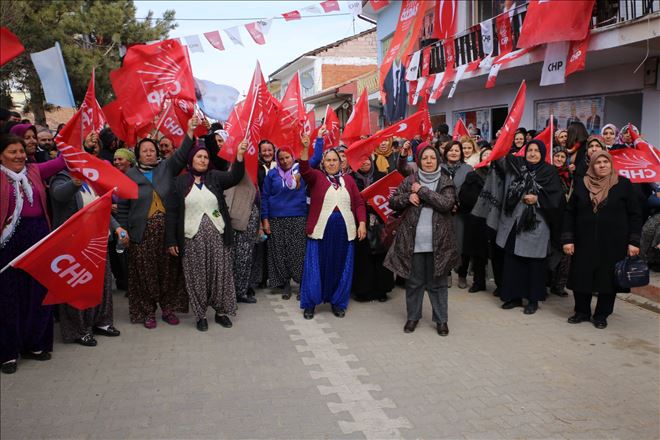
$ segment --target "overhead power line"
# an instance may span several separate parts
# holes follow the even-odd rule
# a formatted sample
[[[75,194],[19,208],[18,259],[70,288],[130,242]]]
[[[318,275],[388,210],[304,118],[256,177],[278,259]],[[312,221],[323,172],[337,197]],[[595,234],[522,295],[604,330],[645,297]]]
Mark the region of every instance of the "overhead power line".
[[[175,17],[172,21],[235,21],[256,20],[260,20],[277,19],[284,20],[285,18],[281,16],[274,16],[272,17],[254,17],[232,18],[181,18]],[[328,17],[344,16],[353,15],[352,13],[338,13],[336,14],[331,14],[313,15],[301,16],[300,20],[301,19],[311,18]],[[138,17],[137,20],[162,20],[162,17]]]

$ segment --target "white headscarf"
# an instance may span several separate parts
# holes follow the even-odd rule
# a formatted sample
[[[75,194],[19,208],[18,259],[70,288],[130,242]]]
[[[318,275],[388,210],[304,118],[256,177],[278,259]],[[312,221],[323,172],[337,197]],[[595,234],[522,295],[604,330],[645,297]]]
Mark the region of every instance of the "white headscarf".
[[[2,165],[0,165],[0,169],[10,180],[14,188],[15,200],[15,205],[10,224],[3,228],[0,237],[0,248],[5,246],[9,239],[13,234],[19,221],[24,202],[23,195],[25,195],[32,206],[33,202],[33,191],[27,175],[27,167],[24,167],[19,173],[14,172]]]

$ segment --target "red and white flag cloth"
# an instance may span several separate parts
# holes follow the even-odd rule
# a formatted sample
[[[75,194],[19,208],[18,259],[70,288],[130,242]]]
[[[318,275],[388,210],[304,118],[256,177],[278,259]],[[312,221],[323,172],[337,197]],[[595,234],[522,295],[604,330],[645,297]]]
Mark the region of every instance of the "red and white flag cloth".
[[[452,67],[441,74],[436,75],[428,103],[432,104],[436,103],[439,98],[441,97],[444,90],[451,80],[452,82],[455,77],[457,71]]]
[[[329,0],[321,2],[320,1],[320,5],[326,14],[327,13],[335,11],[340,11],[340,9],[339,2],[335,0]]]
[[[627,178],[636,183],[651,183],[660,182],[660,164],[655,156],[648,150],[627,148],[609,151],[613,161],[613,165],[619,175]]]
[[[467,73],[471,72],[475,70],[479,67],[480,60],[476,60],[468,64],[464,64],[460,66],[456,69],[456,72],[453,84],[448,95],[448,98],[452,98],[457,88],[458,84],[466,72]]]
[[[318,15],[323,13],[323,10],[317,5],[315,4],[302,8],[301,7],[301,11],[307,14],[314,14]]]
[[[497,35],[499,52],[499,56],[505,55],[513,50],[513,37],[511,23],[511,19],[509,13],[502,13],[496,17],[495,22],[496,20]]]
[[[389,199],[404,179],[404,177],[396,169],[366,188],[361,193],[362,197],[373,209],[381,218],[385,222],[387,222],[388,217],[395,212],[389,207]]]
[[[184,37],[185,43],[191,53],[203,53],[204,51],[199,35],[195,34]]]
[[[369,2],[375,12],[377,12],[382,9],[389,5],[389,1],[387,0],[370,0]]]
[[[431,125],[428,110],[416,111],[416,113],[384,129],[379,131],[369,138],[360,140],[352,144],[346,151],[346,157],[352,170],[357,170],[361,165],[373,152],[381,142],[395,136],[410,139],[418,135],[426,136]]]
[[[496,80],[500,69],[504,67],[509,63],[520,57],[527,54],[534,49],[521,49],[506,54],[497,56],[492,62],[489,73],[485,88],[490,88],[495,86]]]
[[[428,79],[430,78],[424,77],[420,77],[416,82],[415,90],[412,94],[412,100],[411,105],[417,105],[421,96],[422,96],[423,91],[428,90],[432,84]],[[427,87],[427,83],[429,84]]]
[[[334,109],[329,105],[327,105],[323,123],[326,125],[326,131],[323,137],[324,141],[324,150],[337,147],[340,143],[340,122]],[[313,130],[314,135],[313,138],[317,137],[318,130],[319,126]],[[314,114],[313,109],[310,113]],[[312,155],[314,153],[310,151]]]
[[[16,35],[11,32],[7,27],[0,27],[0,67],[26,51],[24,47]]]
[[[567,64],[565,71],[565,76],[566,78],[573,73],[584,70],[586,63],[586,58],[588,49],[590,33],[584,40],[570,42],[570,47],[568,51]]]
[[[428,77],[430,73],[431,53],[432,46],[427,46],[429,47],[424,48],[422,52],[421,71],[421,76],[424,77]]]
[[[289,21],[300,20],[301,18],[301,13],[297,10],[293,10],[295,11],[292,11],[281,14],[285,20],[285,21]]]
[[[552,165],[553,163],[553,146],[554,132],[553,121],[554,115],[550,115],[549,121],[549,125],[534,138],[535,140],[539,140],[543,142],[546,146],[546,156],[545,161]],[[526,157],[526,150],[527,146],[525,146],[518,151],[514,156],[522,157]]]
[[[492,23],[492,19],[480,23],[482,42],[483,51],[485,56],[491,56],[493,52],[494,48],[494,43]]]
[[[265,38],[269,31],[272,23],[272,19],[268,20],[262,20],[250,23],[245,25],[246,29],[256,44],[260,45],[264,45],[266,42]]]
[[[349,147],[352,143],[358,141],[363,136],[371,134],[369,105],[368,100],[367,88],[365,87],[357,101],[353,107],[352,112],[345,125],[342,135],[342,139]]]
[[[204,35],[209,43],[215,48],[221,51],[225,50],[225,48],[219,31],[211,31],[213,32],[208,32],[204,33]]]
[[[658,164],[660,164],[660,158],[658,150],[654,146],[650,144],[642,138],[633,130],[629,130],[633,143],[634,147],[640,150],[644,151],[648,153],[655,158]],[[628,127],[633,126],[629,121]]]
[[[90,132],[94,131],[98,134],[105,126],[107,122],[104,114],[95,96],[95,69],[92,69],[91,77],[85,97],[79,109],[80,117],[80,124],[71,127],[69,139],[72,146],[82,149],[84,140]]]
[[[235,26],[228,28],[224,29],[224,31],[227,35],[234,45],[244,46],[242,39],[240,35],[239,26]]]
[[[457,32],[458,10],[458,0],[436,0],[433,18],[434,18],[433,38],[444,40],[454,36]]]
[[[469,132],[462,119],[459,118],[456,122],[454,128],[452,132],[452,140],[456,141],[460,140],[461,137],[465,136],[470,137],[470,136]]]
[[[526,82],[523,80],[511,106],[505,122],[501,130],[500,135],[497,139],[494,147],[489,157],[484,160],[475,166],[475,168],[483,167],[492,161],[497,160],[505,156],[509,151],[512,144],[515,133],[519,126],[522,115],[524,111],[526,92]]]
[[[406,70],[405,81],[413,81],[417,80],[419,76],[419,72],[421,57],[421,49],[412,54],[408,63],[408,66]]]
[[[445,66],[446,66],[445,70],[454,69],[455,67],[455,49],[454,40],[455,39],[451,38],[443,41],[443,46],[445,61]]]
[[[540,86],[556,85],[565,83],[565,73],[567,65],[567,57],[569,50],[569,42],[564,41],[546,44],[544,60],[540,82]]]
[[[273,135],[273,140],[276,146],[288,146],[292,148],[296,157],[300,157],[302,146],[300,141],[300,137],[304,130],[306,115],[305,107],[303,103],[298,73],[296,72],[290,81],[286,91],[281,101],[281,111],[279,117],[279,128]]]
[[[529,48],[550,42],[584,40],[588,34],[595,0],[530,0],[517,44],[518,48]]]
[[[112,191],[109,191],[77,212],[59,227],[10,262],[2,271],[10,267],[27,272],[49,291],[42,303],[46,305],[67,303],[79,310],[84,310],[100,304],[103,292],[109,229],[112,201]]]

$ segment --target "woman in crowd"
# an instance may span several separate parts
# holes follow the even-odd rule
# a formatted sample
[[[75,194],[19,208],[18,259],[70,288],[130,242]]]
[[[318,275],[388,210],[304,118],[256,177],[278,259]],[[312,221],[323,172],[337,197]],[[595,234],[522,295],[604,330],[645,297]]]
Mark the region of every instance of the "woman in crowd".
[[[65,168],[64,157],[39,164],[27,163],[24,140],[16,135],[2,134],[0,141],[0,268],[4,268],[10,262],[48,234],[50,230],[50,220],[48,216],[46,188],[43,181]],[[1,372],[9,374],[16,372],[18,357],[46,361],[50,359],[53,346],[53,327],[52,306],[41,305],[47,292],[45,288],[28,274],[18,269],[9,268],[0,274],[0,354]]]
[[[479,162],[479,154],[480,150],[476,143],[472,138],[467,136],[463,136],[460,140],[464,157],[464,162],[472,167],[476,166]]]
[[[364,202],[352,177],[342,174],[340,154],[334,149],[324,151],[320,170],[311,168],[308,161],[310,141],[308,136],[303,136],[301,140],[303,145],[300,164],[300,172],[309,188],[310,196],[310,208],[306,225],[307,243],[301,290],[301,307],[304,311],[304,319],[312,319],[317,305],[330,301],[334,316],[342,318],[348,305],[353,275],[354,255],[354,241],[356,237],[362,241],[366,236],[366,214]]]
[[[519,128],[515,133],[513,143],[510,150],[510,153],[514,154],[520,151],[521,148],[525,145],[526,139],[526,132],[522,131]]]
[[[535,138],[537,135],[538,134],[536,130],[528,130],[525,136],[525,141],[528,142]]]
[[[258,145],[259,155],[259,162],[258,175],[259,189],[262,190],[263,188],[263,182],[265,177],[271,169],[275,169],[277,165],[275,161],[275,145],[270,141],[266,139],[260,141]]]
[[[166,245],[170,254],[175,257],[181,257],[186,288],[198,331],[208,331],[206,315],[209,304],[215,311],[215,321],[224,327],[230,327],[231,321],[227,315],[236,315],[236,301],[232,265],[232,251],[231,246],[233,235],[229,213],[224,196],[224,190],[238,184],[244,174],[244,154],[248,143],[244,140],[238,147],[236,159],[229,172],[211,169],[209,153],[205,147],[196,146],[189,152],[187,168],[188,173],[177,177],[167,202],[166,223]]]
[[[376,300],[383,302],[387,300],[387,294],[394,288],[394,278],[392,272],[385,268],[383,264],[387,249],[383,249],[380,239],[380,232],[384,226],[383,221],[370,205],[366,205],[367,219],[367,240],[357,241],[355,248],[355,261],[352,288],[353,298],[358,301],[371,301]],[[360,192],[386,175],[376,170],[373,159],[369,158],[364,161],[359,169],[352,175]],[[400,150],[408,154],[407,150]]]
[[[447,171],[440,166],[440,156],[436,149],[423,142],[419,145],[418,160],[418,171],[407,177],[399,186],[390,199],[390,207],[402,213],[401,224],[383,264],[394,273],[406,279],[406,296],[407,320],[404,326],[404,332],[408,333],[413,332],[422,316],[422,309],[424,290],[428,291],[433,311],[433,318],[439,335],[444,336],[448,335],[448,297],[447,274],[455,267],[459,260],[452,219],[452,212],[457,203],[456,190]],[[460,143],[455,143],[451,148],[460,148]]]
[[[461,141],[453,141],[445,151],[444,158],[444,163],[440,166],[447,171],[456,189],[456,194],[459,194],[462,186],[465,181],[467,174],[473,171],[473,167],[465,163]],[[453,216],[454,230],[456,234],[458,250],[461,256],[463,251],[464,221],[464,217],[459,210],[458,199],[456,196],[456,205],[453,210]],[[466,263],[461,265],[457,270],[459,277],[458,287],[462,289],[467,288],[467,282],[466,275],[468,270],[469,258]],[[448,286],[451,287],[451,272],[448,279]]]
[[[462,263],[460,269],[459,277],[466,278],[469,265],[471,261],[474,274],[473,283],[468,291],[472,293],[486,290],[486,265],[488,260],[489,246],[488,230],[485,219],[472,215],[472,211],[483,188],[489,167],[485,166],[468,173],[458,195],[461,212],[464,217],[464,229]],[[487,159],[491,152],[491,148],[485,148],[479,154],[479,162]]]
[[[592,156],[587,174],[582,179],[576,179],[574,191],[564,213],[563,230],[561,239],[565,253],[572,256],[572,264],[568,287],[574,292],[575,302],[575,314],[568,319],[569,323],[575,324],[592,319],[593,324],[596,328],[603,329],[607,326],[607,317],[612,313],[617,292],[625,291],[617,286],[614,273],[615,264],[626,257],[638,255],[639,251],[642,221],[639,197],[629,180],[618,175],[613,167],[611,157],[607,152],[599,151]],[[591,306],[592,293],[598,293],[597,303],[592,317]]]
[[[172,142],[173,141],[163,135],[158,142],[158,146],[161,158],[166,159],[170,158],[174,151],[175,150]]]
[[[187,312],[188,300],[183,288],[183,279],[179,258],[168,254],[165,244],[165,217],[166,211],[164,202],[169,197],[174,179],[188,164],[188,155],[193,145],[193,132],[199,121],[196,116],[189,120],[187,134],[182,144],[169,159],[161,160],[156,142],[148,138],[142,139],[136,147],[137,166],[129,169],[125,174],[138,185],[138,198],[134,200],[120,200],[118,204],[118,219],[122,227],[126,229],[130,238],[130,245],[128,251],[128,294],[130,319],[132,323],[143,323],[146,329],[154,329],[157,325],[155,314],[159,304],[161,308],[162,319],[170,325],[176,325],[180,322],[174,312]]]
[[[397,164],[398,156],[393,150],[392,143],[393,139],[389,138],[379,144],[374,153],[374,161],[377,171],[381,173],[387,174],[395,169]]]
[[[568,134],[567,130],[563,129],[557,129],[554,134],[554,144],[562,147],[566,148],[566,145]]]
[[[494,166],[503,166],[505,171],[503,205],[501,210],[497,235],[497,245],[505,250],[500,296],[504,303],[501,308],[508,309],[522,306],[523,297],[529,300],[524,310],[525,314],[534,314],[538,308],[538,301],[545,300],[546,288],[547,255],[550,241],[551,229],[565,201],[560,180],[553,166],[545,162],[546,146],[542,141],[534,140],[527,144],[525,158],[509,155]]]
[[[639,136],[639,129],[635,125],[628,123],[622,127],[616,139],[615,143],[611,149],[615,150],[625,148],[634,148],[634,144],[630,131],[632,131]]]
[[[17,136],[23,139],[25,146],[25,152],[27,156],[27,162],[32,163],[37,162],[36,157],[38,141],[37,142],[36,128],[34,125],[28,124],[17,124],[10,129],[9,133]]]
[[[113,161],[113,165],[123,173],[127,172],[129,168],[136,165],[137,162],[135,156],[134,152],[126,148],[118,148],[114,153]]]
[[[576,164],[575,173],[576,179],[584,176],[588,170],[591,158],[596,152],[601,151],[607,151],[604,141],[602,137],[598,135],[592,135],[588,137],[586,144],[586,153],[583,155],[581,160]]]
[[[269,171],[264,180],[261,204],[262,208],[261,215],[263,231],[270,237],[267,242],[268,256],[268,287],[275,287],[283,289],[282,299],[288,300],[291,296],[291,281],[301,284],[304,264],[306,240],[305,233],[307,210],[306,193],[307,187],[300,174],[299,167],[293,151],[289,146],[278,148],[275,158],[277,167]],[[320,128],[319,135],[324,135]]]
[[[105,273],[100,304],[91,308],[80,310],[68,304],[59,304],[59,319],[62,338],[65,343],[74,343],[91,347],[96,346],[97,342],[93,334],[111,337],[119,336],[120,332],[113,325],[112,275],[109,256],[112,251],[110,243],[108,244]],[[53,215],[53,227],[57,228],[77,212],[100,197],[89,184],[70,175],[68,171],[62,171],[51,179],[49,190]],[[126,232],[111,215],[110,220],[110,239],[114,234],[125,245],[129,242]],[[98,143],[98,137],[90,134],[85,141],[86,149],[92,149],[100,154],[101,148],[94,148],[90,143]]]
[[[566,150],[567,148],[569,166],[578,167],[583,162],[586,155],[586,145],[589,135],[584,125],[580,122],[572,122],[568,127],[567,131]]]
[[[127,291],[128,287],[128,260],[124,245],[120,245],[119,250],[117,246],[119,238],[113,236],[110,245],[110,263],[115,280],[117,289]],[[135,154],[130,150],[126,148],[119,148],[114,151],[114,156],[113,165],[124,174],[132,167],[136,165],[136,161]],[[113,199],[112,211],[115,216],[118,210],[118,200],[120,199],[113,194]],[[101,155],[103,155],[103,149],[101,149]]]
[[[617,129],[615,125],[610,123],[611,124],[605,124],[601,130],[601,136],[603,137],[605,145],[608,150],[612,148],[616,142],[616,139],[618,134]]]

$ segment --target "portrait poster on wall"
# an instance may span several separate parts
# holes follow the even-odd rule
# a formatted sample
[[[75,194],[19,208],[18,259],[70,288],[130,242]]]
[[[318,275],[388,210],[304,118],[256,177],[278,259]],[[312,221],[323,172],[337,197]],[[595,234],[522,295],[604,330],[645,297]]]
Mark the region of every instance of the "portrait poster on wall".
[[[602,97],[586,97],[584,98],[555,100],[539,102],[536,103],[536,110],[535,129],[540,130],[546,127],[549,119],[549,115],[553,114],[556,121],[556,126],[560,128],[567,128],[571,122],[580,122],[584,124],[590,134],[599,134],[604,120],[604,101]]]

